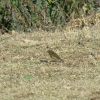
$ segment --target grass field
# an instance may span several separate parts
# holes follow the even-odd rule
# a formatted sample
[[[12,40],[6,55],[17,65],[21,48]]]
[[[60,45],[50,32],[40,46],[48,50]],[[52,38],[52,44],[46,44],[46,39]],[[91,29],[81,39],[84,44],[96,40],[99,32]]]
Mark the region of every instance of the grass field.
[[[61,32],[57,30],[54,33],[50,32],[39,31],[34,33],[13,35],[5,34],[0,36],[0,100],[91,100],[91,98],[98,96],[100,96],[100,25],[96,25],[91,28],[87,29],[85,28],[81,30],[65,30]],[[47,52],[47,49],[51,49],[57,53],[64,61],[64,63],[58,61],[54,62],[52,60],[49,56]]]

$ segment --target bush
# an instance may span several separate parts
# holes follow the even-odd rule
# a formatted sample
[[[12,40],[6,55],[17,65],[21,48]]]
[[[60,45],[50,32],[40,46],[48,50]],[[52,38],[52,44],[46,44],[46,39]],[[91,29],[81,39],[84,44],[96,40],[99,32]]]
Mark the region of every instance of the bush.
[[[90,10],[95,6],[93,0],[0,0],[0,28],[7,31],[8,32],[12,30],[23,31],[29,31],[33,29],[40,28],[45,29],[49,27],[56,26],[61,26],[66,24],[66,22],[70,21],[71,17],[72,19],[72,15],[74,12],[74,18],[76,18],[80,17],[81,13],[80,13],[83,9],[83,14],[88,15]]]

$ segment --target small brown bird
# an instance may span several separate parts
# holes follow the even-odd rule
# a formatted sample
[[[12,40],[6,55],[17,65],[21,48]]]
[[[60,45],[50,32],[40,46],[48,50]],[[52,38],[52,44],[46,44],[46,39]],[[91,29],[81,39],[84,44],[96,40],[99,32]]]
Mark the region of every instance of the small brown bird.
[[[62,61],[63,62],[65,61],[61,59],[58,55],[58,54],[51,50],[46,51],[49,53],[50,57],[54,59],[58,59]]]

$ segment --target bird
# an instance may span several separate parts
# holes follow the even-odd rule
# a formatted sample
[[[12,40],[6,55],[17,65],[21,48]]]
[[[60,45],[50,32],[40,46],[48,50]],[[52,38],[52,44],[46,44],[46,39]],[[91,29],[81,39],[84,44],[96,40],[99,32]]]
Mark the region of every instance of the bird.
[[[48,53],[50,57],[54,59],[58,59],[63,62],[65,61],[59,57],[57,53],[56,53],[52,50],[47,50]]]

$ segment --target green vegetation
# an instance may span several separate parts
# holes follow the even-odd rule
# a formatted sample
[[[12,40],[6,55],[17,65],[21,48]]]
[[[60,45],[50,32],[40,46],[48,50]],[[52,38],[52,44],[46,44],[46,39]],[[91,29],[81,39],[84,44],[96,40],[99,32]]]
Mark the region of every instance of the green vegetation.
[[[72,17],[73,12],[74,14],[74,18],[78,18],[81,17],[82,13],[84,15],[88,15],[90,14],[89,11],[94,8],[96,7],[95,4],[96,3],[92,1],[94,0],[0,0],[0,29],[4,30],[8,32],[11,30],[27,31],[31,31],[33,29],[40,28],[45,30],[49,25],[49,27],[56,26],[62,26],[66,24]]]
[[[66,24],[71,18],[72,13],[74,13],[74,17],[75,15],[77,19],[78,18],[81,16],[81,12],[80,14],[81,11],[83,15],[84,14],[88,15],[90,10],[94,7],[94,4],[92,0],[59,0],[0,0],[0,29],[4,30],[8,32],[11,30],[27,31],[38,28],[46,29],[47,26],[61,26]],[[84,6],[84,10],[83,8]],[[83,13],[82,11],[83,9]]]

